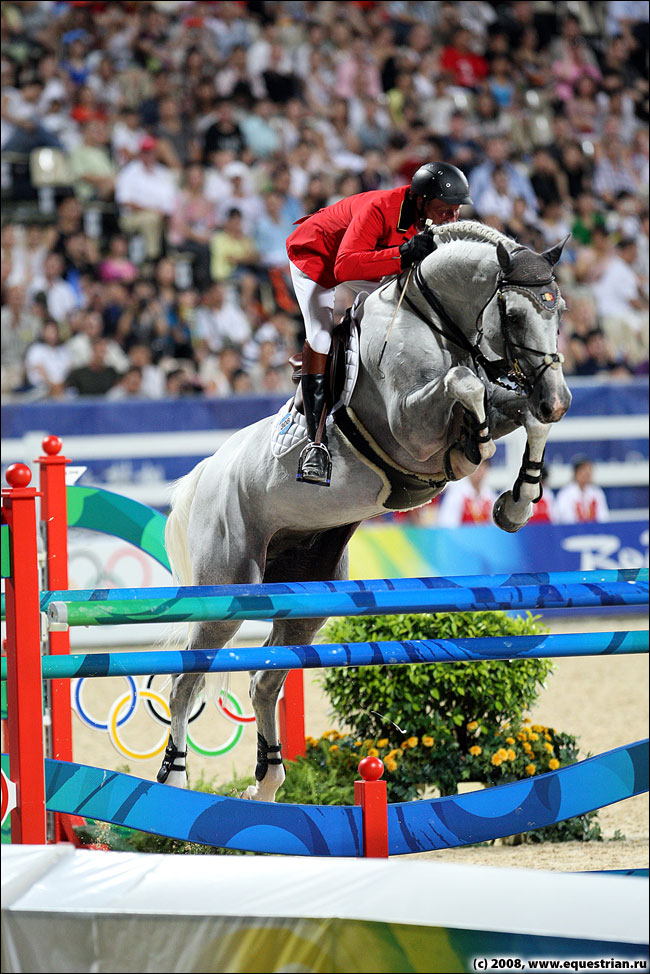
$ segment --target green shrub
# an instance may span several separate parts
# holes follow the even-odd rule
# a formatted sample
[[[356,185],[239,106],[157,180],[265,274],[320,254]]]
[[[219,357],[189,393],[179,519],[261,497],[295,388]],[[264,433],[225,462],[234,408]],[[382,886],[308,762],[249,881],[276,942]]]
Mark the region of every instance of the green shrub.
[[[435,739],[436,770],[433,779],[423,778],[446,794],[453,793],[461,776],[461,760],[473,742],[466,726],[475,721],[496,729],[506,722],[519,722],[537,697],[552,667],[550,660],[528,660],[443,663],[333,669],[325,671],[321,681],[337,719],[361,740],[387,738],[391,747],[397,747],[408,737],[431,737]],[[546,632],[535,616],[513,617],[503,612],[432,614],[345,618],[331,621],[321,635],[324,642],[351,642],[385,640],[530,635]]]

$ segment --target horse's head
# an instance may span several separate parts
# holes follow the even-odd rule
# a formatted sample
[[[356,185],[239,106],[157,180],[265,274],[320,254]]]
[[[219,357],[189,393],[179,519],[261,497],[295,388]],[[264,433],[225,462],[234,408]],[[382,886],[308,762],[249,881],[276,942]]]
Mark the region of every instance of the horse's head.
[[[502,354],[507,377],[526,395],[533,415],[542,423],[556,422],[565,414],[571,402],[571,395],[562,372],[563,356],[558,351],[558,337],[560,321],[565,304],[553,275],[554,268],[569,237],[540,255],[522,246],[510,252],[501,242],[496,246],[500,270],[495,295],[484,312],[483,325],[486,341]]]

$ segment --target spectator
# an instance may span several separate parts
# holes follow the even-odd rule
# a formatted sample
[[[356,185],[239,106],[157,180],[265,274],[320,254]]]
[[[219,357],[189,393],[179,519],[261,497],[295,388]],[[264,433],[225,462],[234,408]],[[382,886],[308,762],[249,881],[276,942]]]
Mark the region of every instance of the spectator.
[[[28,349],[25,360],[25,369],[27,381],[32,388],[42,397],[60,398],[63,394],[65,379],[68,371],[69,361],[67,350],[61,341],[58,324],[53,320],[47,320],[43,326],[40,338]]]
[[[131,282],[137,277],[137,269],[135,265],[128,257],[128,241],[123,235],[115,234],[110,238],[108,254],[99,266],[99,274],[101,279],[106,282],[115,281]]]
[[[20,76],[18,88],[8,88],[2,92],[2,151],[27,154],[36,148],[44,146],[61,149],[61,144],[56,136],[42,125],[42,111],[40,107],[43,86],[38,74],[26,68]]]
[[[284,268],[288,266],[288,260],[286,250],[286,238],[294,231],[293,222],[283,217],[283,201],[281,195],[273,190],[265,195],[263,209],[256,222],[254,230],[254,237],[260,257],[261,266],[273,268],[278,267]]]
[[[474,198],[480,198],[489,187],[493,171],[496,166],[502,166],[508,175],[510,190],[513,195],[523,197],[531,211],[536,213],[538,208],[537,200],[528,175],[508,160],[508,149],[503,140],[492,138],[487,145],[487,159],[471,172],[469,180]]]
[[[555,522],[559,524],[570,524],[596,522],[605,522],[609,520],[609,511],[605,495],[602,489],[593,484],[593,464],[587,457],[579,456],[573,462],[573,476],[572,481],[558,492],[555,499],[554,510]]]
[[[144,238],[147,258],[156,259],[161,253],[164,218],[172,213],[176,192],[170,170],[156,161],[157,144],[155,139],[147,136],[141,140],[139,158],[129,163],[119,173],[116,180],[115,197],[120,206],[121,213],[120,220],[121,227],[125,233],[140,233]]]
[[[472,474],[462,480],[450,483],[445,489],[440,503],[437,523],[439,527],[454,527],[467,524],[489,523],[492,519],[492,509],[497,497],[496,493],[486,485],[485,480],[489,470],[489,465],[488,461],[483,461]]]
[[[472,34],[464,27],[455,32],[453,40],[442,52],[441,65],[442,70],[451,72],[456,84],[462,87],[476,89],[479,84],[489,73],[489,67],[485,58],[472,49]]]
[[[127,399],[137,399],[143,397],[142,369],[132,364],[107,393],[106,398],[111,401],[121,401]]]
[[[73,287],[62,276],[64,268],[63,258],[58,253],[50,253],[46,258],[43,270],[43,276],[34,279],[29,291],[33,295],[38,292],[45,292],[48,311],[50,315],[58,324],[62,324],[73,309],[81,304]]]
[[[25,358],[27,350],[37,336],[41,328],[40,317],[25,308],[26,290],[23,285],[13,285],[7,289],[7,299],[1,310],[1,388],[3,393],[10,392],[23,386],[25,379]]]
[[[641,290],[635,267],[637,255],[636,240],[627,238],[620,241],[602,273],[592,285],[592,289],[605,332],[614,347],[622,350],[632,364],[636,364],[648,357],[648,300]]]
[[[233,344],[240,347],[251,337],[250,323],[236,302],[231,292],[228,296],[223,284],[214,283],[204,295],[196,314],[196,336],[212,353],[219,352],[225,344]]]
[[[618,193],[623,192],[636,193],[638,188],[634,171],[626,159],[627,151],[620,140],[612,138],[603,143],[601,159],[596,163],[593,183],[595,194],[611,206]]]
[[[130,348],[128,354],[129,367],[139,369],[141,377],[140,390],[143,397],[151,399],[160,399],[165,393],[165,375],[161,368],[152,364],[151,350],[147,345],[133,344]]]
[[[211,260],[211,275],[213,280],[221,282],[232,280],[241,275],[245,267],[252,265],[257,260],[257,251],[253,239],[243,233],[242,214],[238,209],[231,209],[228,214],[223,229],[213,235],[210,246]],[[255,283],[253,278],[253,288]]]
[[[168,239],[170,244],[176,248],[191,253],[193,258],[193,276],[195,286],[202,290],[209,286],[210,278],[210,256],[209,243],[217,224],[214,204],[204,194],[204,170],[199,164],[193,163],[186,166],[183,190],[176,195],[169,225]]]
[[[119,378],[119,373],[111,366],[107,364],[108,342],[102,337],[97,337],[92,341],[91,355],[87,364],[71,370],[65,380],[65,387],[81,396],[93,396],[104,395],[115,385]]]

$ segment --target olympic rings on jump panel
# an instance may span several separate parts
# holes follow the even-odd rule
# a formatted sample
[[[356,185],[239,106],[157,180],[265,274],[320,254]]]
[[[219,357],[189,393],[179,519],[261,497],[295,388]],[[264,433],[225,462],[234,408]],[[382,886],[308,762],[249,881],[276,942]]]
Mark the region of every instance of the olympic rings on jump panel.
[[[108,731],[109,727],[108,723],[104,723],[92,717],[86,710],[82,697],[83,686],[86,678],[72,680],[71,694],[72,692],[72,705],[75,712],[81,721],[91,728],[98,731]],[[122,677],[128,682],[130,693],[130,703],[128,711],[122,716],[118,722],[118,727],[123,725],[129,721],[135,712],[138,702],[138,688],[134,679],[130,676]]]
[[[170,726],[170,719],[155,708],[154,697],[145,699],[145,706],[151,717],[159,723]],[[188,721],[190,723],[196,720],[204,711],[206,704],[205,699],[199,698],[193,708]],[[147,677],[146,686],[147,689],[153,689],[153,685],[156,678],[155,674]]]
[[[91,729],[108,733],[111,743],[118,753],[132,760],[145,760],[156,757],[164,750],[168,737],[168,728],[170,724],[170,712],[167,700],[153,687],[155,676],[143,677],[137,682],[130,676],[125,676],[129,689],[112,702],[106,723],[87,711],[83,697],[83,686],[85,678],[74,680],[72,686],[72,705],[77,716]],[[204,757],[216,757],[224,755],[235,747],[241,738],[245,725],[254,722],[254,715],[246,715],[237,696],[231,690],[222,688],[215,702],[217,712],[235,727],[225,742],[213,748],[203,746],[188,733],[187,743],[192,750]],[[123,741],[120,731],[135,715],[140,699],[143,700],[146,711],[155,722],[163,726],[163,732],[159,740],[147,751],[135,751]],[[204,712],[207,701],[199,699],[190,718],[190,723],[196,721]]]
[[[237,712],[230,710],[224,700],[224,696],[227,698],[232,698],[232,694],[230,690],[222,688],[215,702],[218,710],[224,717],[233,723],[238,724],[245,724],[254,723],[256,718],[254,714],[243,714],[241,710]]]
[[[118,718],[120,710],[128,701],[128,694],[124,694],[114,701],[109,712],[108,723],[109,727],[108,731],[111,742],[117,751],[126,757],[137,760],[144,760],[158,756],[165,750],[168,738],[168,732],[164,728],[160,738],[150,751],[135,751],[127,747],[118,737]],[[138,687],[138,696],[147,699],[155,698],[158,704],[166,710],[168,718],[170,716],[169,708],[163,697],[153,691],[143,687]]]
[[[224,744],[214,749],[201,748],[192,738],[188,728],[187,739],[188,746],[192,748],[195,752],[204,757],[216,757],[221,756],[235,747],[241,738],[243,731],[243,726],[240,722],[235,728],[230,736]],[[228,690],[226,693],[226,697],[234,709],[235,715],[242,716],[243,712],[238,699],[232,691]]]

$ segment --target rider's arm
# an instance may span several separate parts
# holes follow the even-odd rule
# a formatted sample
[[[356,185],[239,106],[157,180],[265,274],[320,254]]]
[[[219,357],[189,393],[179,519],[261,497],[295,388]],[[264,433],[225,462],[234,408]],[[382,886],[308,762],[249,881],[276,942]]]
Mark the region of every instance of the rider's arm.
[[[377,250],[378,242],[385,232],[385,221],[379,207],[374,204],[357,212],[353,217],[340,243],[334,269],[334,275],[339,283],[356,280],[378,280],[385,276],[399,273],[401,256],[397,246]]]

